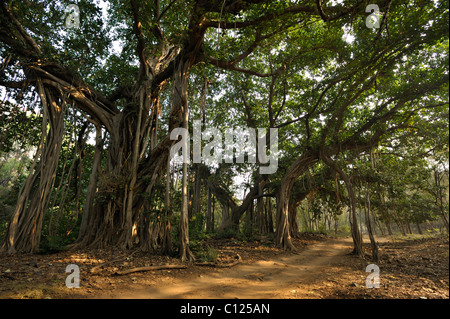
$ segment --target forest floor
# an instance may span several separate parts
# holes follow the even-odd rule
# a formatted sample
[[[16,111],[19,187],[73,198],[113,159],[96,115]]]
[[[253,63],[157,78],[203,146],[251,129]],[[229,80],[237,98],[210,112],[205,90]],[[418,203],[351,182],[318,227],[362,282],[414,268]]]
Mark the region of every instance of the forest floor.
[[[169,269],[117,275],[123,270],[162,265],[181,265],[177,258],[141,252],[130,253],[118,250],[87,250],[80,252],[68,251],[45,255],[0,256],[0,298],[68,298],[143,298],[160,299],[171,298],[206,299],[211,298],[324,299],[337,299],[387,298],[416,299],[449,298],[449,237],[412,239],[376,238],[380,245],[380,260],[377,264],[380,270],[380,288],[366,289],[366,265],[373,263],[369,258],[360,258],[349,254],[352,250],[352,238],[335,238],[311,234],[300,234],[294,241],[297,252],[287,252],[275,248],[267,241],[244,242],[233,239],[207,239],[207,253],[217,253],[219,263],[236,261],[235,256],[240,255],[240,262],[233,267],[223,268],[192,264],[183,269]],[[65,282],[68,275],[65,271],[68,264],[77,264],[80,270],[80,288],[67,288]],[[365,249],[369,250],[369,240],[365,239]]]

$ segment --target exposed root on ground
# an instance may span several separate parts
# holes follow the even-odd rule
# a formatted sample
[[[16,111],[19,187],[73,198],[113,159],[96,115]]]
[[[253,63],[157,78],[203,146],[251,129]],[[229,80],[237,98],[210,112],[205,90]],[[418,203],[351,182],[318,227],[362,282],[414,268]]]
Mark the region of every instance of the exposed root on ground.
[[[157,270],[176,269],[185,269],[188,267],[185,265],[163,265],[161,266],[154,266],[138,267],[130,269],[119,271],[117,271],[113,274],[118,275],[126,275],[132,273],[138,272],[153,271]]]

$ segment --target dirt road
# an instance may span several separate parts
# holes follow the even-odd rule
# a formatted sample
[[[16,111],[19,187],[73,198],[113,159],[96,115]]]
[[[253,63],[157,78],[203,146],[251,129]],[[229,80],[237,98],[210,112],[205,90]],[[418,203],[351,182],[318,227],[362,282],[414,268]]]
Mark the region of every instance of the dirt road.
[[[174,298],[199,298],[203,299],[214,298],[246,298],[250,299],[259,298],[305,298],[314,293],[308,289],[312,286],[327,285],[334,282],[335,275],[339,273],[342,258],[348,258],[347,254],[352,250],[351,238],[327,240],[310,245],[297,254],[270,260],[260,261],[250,264],[243,263],[232,268],[224,269],[213,269],[204,274],[193,277],[177,278],[151,286],[141,286],[137,285],[132,289],[119,289],[94,297],[99,298],[132,298],[136,299],[143,298],[155,299]]]

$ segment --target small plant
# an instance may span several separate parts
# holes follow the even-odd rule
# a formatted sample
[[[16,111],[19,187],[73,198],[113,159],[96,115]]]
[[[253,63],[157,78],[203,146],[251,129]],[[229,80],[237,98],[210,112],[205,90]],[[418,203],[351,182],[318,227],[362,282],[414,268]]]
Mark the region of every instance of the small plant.
[[[208,246],[205,252],[204,257],[205,261],[209,261],[213,262],[214,261],[218,258],[219,252],[215,249],[209,246]]]
[[[39,253],[44,254],[50,254],[62,251],[64,250],[65,239],[60,236],[52,236],[48,235],[46,236],[42,236],[42,237],[39,248]]]
[[[337,231],[337,235],[340,236],[347,236],[351,235],[350,227],[347,225],[340,225]]]
[[[214,234],[214,238],[219,239],[227,239],[236,238],[239,234],[236,230],[230,227],[231,228],[227,228]]]
[[[213,262],[217,259],[218,255],[219,254],[217,250],[212,247],[208,245],[204,246],[201,242],[195,242],[190,244],[190,246],[197,260],[201,262]]]

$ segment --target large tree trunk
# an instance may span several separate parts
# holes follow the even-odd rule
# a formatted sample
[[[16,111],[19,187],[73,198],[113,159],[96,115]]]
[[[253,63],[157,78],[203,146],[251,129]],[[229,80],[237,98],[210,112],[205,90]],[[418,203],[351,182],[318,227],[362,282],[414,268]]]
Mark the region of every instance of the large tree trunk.
[[[292,243],[291,238],[289,215],[289,209],[290,197],[293,186],[298,177],[305,173],[307,169],[315,163],[318,159],[317,155],[310,153],[306,153],[296,160],[289,168],[282,180],[280,190],[278,194],[278,200],[276,222],[276,229],[275,244],[279,247],[288,250],[294,250],[295,248]]]
[[[34,253],[38,251],[41,233],[42,223],[50,198],[56,175],[57,168],[64,135],[64,122],[65,104],[64,97],[55,92],[52,88],[44,87],[40,78],[37,83],[37,87],[43,106],[43,112],[42,133],[41,138],[30,173],[19,195],[17,204],[10,223],[9,223],[5,238],[0,250],[7,253],[24,252]],[[47,132],[47,125],[49,128]]]
[[[123,115],[119,114],[114,119],[114,131],[108,132],[110,136],[106,168],[100,173],[97,197],[93,209],[89,208],[89,215],[88,219],[89,229],[85,234],[85,238],[79,243],[83,246],[103,247],[107,245],[117,245],[122,248],[130,248],[139,243],[138,228],[142,210],[151,205],[148,201],[142,200],[142,194],[151,194],[152,188],[160,174],[165,169],[163,159],[168,157],[164,154],[157,160],[151,161],[154,170],[142,175],[141,163],[143,159],[141,155],[143,151],[147,146],[147,132],[150,128],[149,113],[158,112],[151,107],[148,96],[144,88],[138,91],[136,100],[128,105]],[[142,181],[145,175],[147,182]]]
[[[286,180],[286,175],[282,182],[281,189],[279,195],[277,211],[276,228],[276,233],[275,242],[278,247],[283,248],[287,250],[296,250],[292,243],[291,238],[289,222],[289,200],[290,192],[294,183],[293,179]]]

